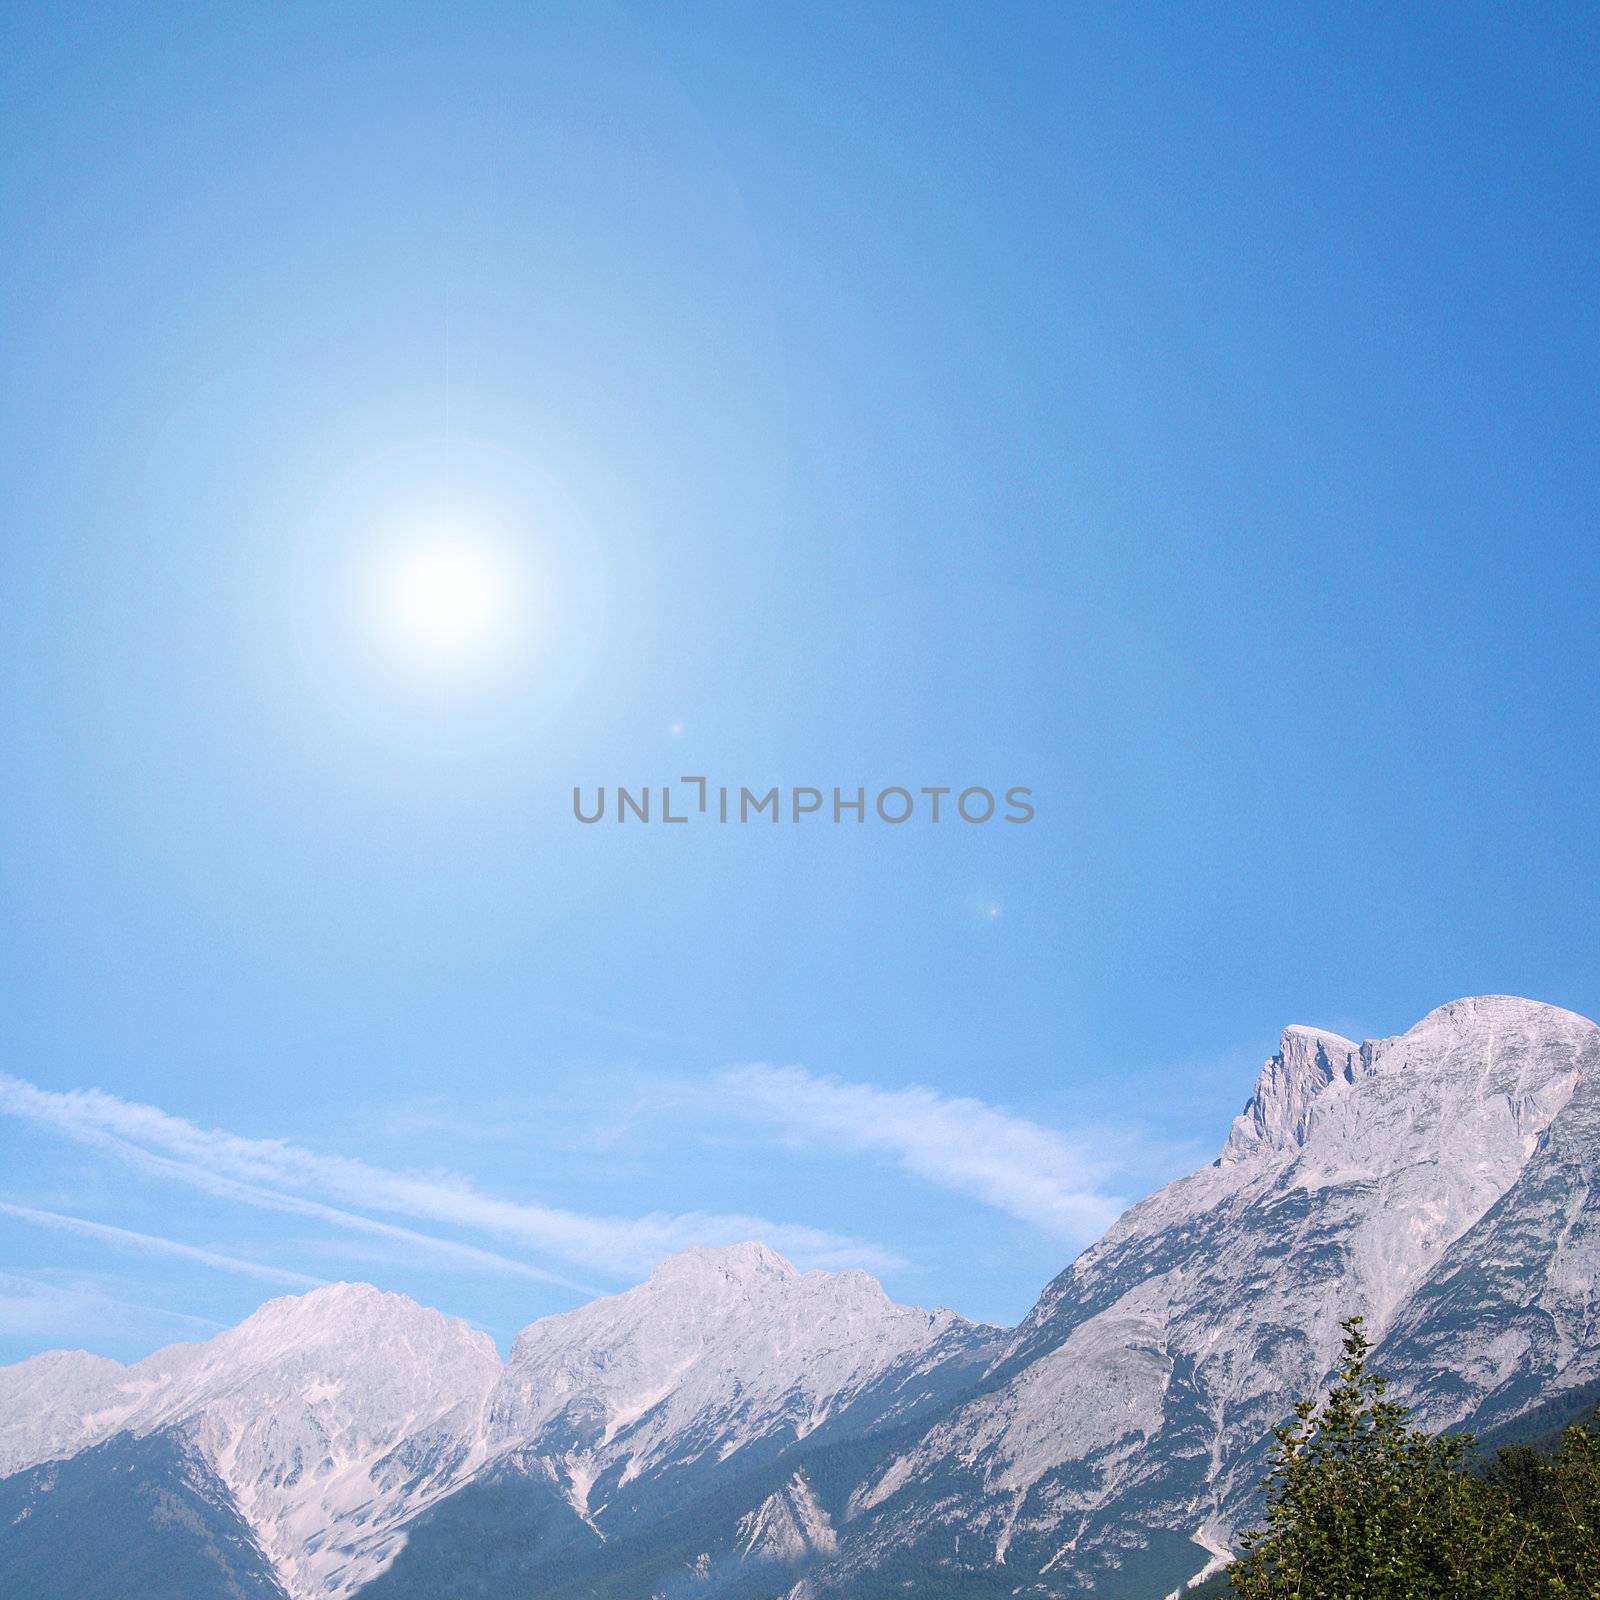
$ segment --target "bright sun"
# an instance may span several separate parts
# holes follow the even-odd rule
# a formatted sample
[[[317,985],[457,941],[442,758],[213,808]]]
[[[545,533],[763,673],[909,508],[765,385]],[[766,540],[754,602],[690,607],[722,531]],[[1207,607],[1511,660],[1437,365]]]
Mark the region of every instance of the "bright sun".
[[[516,584],[510,564],[492,548],[457,536],[403,550],[390,560],[380,594],[381,618],[395,651],[420,665],[452,672],[481,665],[506,643],[514,613]]]

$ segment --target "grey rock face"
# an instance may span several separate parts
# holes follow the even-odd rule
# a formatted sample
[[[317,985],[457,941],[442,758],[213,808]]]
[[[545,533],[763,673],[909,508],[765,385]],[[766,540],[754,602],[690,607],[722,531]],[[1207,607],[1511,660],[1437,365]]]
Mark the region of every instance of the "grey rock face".
[[[544,1457],[570,1487],[575,1509],[588,1516],[595,1494],[607,1501],[639,1479],[711,1463],[743,1467],[751,1455],[797,1442],[859,1409],[865,1425],[885,1422],[915,1399],[917,1378],[987,1344],[986,1333],[947,1311],[928,1312],[896,1303],[863,1271],[801,1273],[764,1245],[749,1244],[714,1250],[691,1250],[672,1257],[636,1288],[533,1323],[519,1336],[490,1405],[486,1445],[492,1458],[513,1450]]]
[[[501,1367],[491,1340],[459,1321],[364,1285],[340,1284],[267,1303],[237,1327],[203,1343],[174,1345],[128,1367],[76,1353],[40,1357],[0,1372],[0,1444],[11,1472],[71,1456],[119,1436],[166,1438],[215,1475],[290,1595],[338,1597],[351,1592],[389,1562],[403,1537],[402,1528],[417,1512],[464,1480],[481,1463],[482,1411]]]
[[[838,1551],[834,1514],[803,1463],[937,1412],[979,1374],[999,1334],[951,1315],[898,1305],[864,1272],[800,1272],[765,1246],[751,1244],[675,1255],[635,1289],[532,1324],[519,1336],[487,1412],[485,1470],[474,1483],[428,1516],[390,1568],[369,1587],[373,1600],[423,1600],[446,1583],[465,1598],[573,1594],[640,1597],[691,1588],[769,1597],[787,1584],[785,1574]]]
[[[1569,1029],[1550,1028],[1539,1036],[1516,1032],[1505,1017],[1486,1048],[1502,1063],[1512,1054],[1528,1060],[1528,1077],[1511,1084],[1503,1064],[1491,1080],[1506,1093],[1508,1113],[1522,1123],[1529,1154],[1515,1182],[1452,1244],[1394,1318],[1380,1355],[1402,1379],[1404,1393],[1434,1427],[1465,1423],[1483,1432],[1517,1414],[1538,1398],[1556,1396],[1595,1377],[1600,1346],[1600,1052],[1593,1027],[1573,1018]],[[1544,1118],[1539,1078],[1549,1084],[1546,1094],[1568,1095],[1556,1116]]]
[[[1321,1030],[1288,1028],[1216,1161],[1136,1205],[1049,1285],[1024,1323],[1007,1333],[894,1303],[863,1273],[801,1273],[760,1244],[674,1256],[638,1287],[529,1326],[503,1366],[482,1335],[401,1298],[350,1285],[271,1303],[232,1332],[125,1367],[63,1352],[0,1370],[0,1475],[32,1505],[37,1463],[86,1460],[116,1439],[171,1449],[208,1508],[205,1549],[231,1552],[239,1583],[279,1585],[294,1600],[574,1597],[858,1598],[936,1582],[942,1593],[1147,1599],[1222,1561],[1254,1498],[1271,1429],[1330,1376],[1346,1316],[1365,1316],[1380,1365],[1429,1425],[1491,1427],[1600,1377],[1600,1029],[1580,1016],[1524,1000],[1491,996],[1452,1002],[1398,1037],[1358,1043]],[[116,1478],[100,1472],[83,1493],[114,1494]],[[25,1559],[49,1561],[34,1524]]]
[[[1264,1440],[1297,1399],[1320,1388],[1337,1358],[1340,1319],[1361,1313],[1379,1342],[1378,1360],[1434,1425],[1501,1419],[1553,1387],[1581,1382],[1600,1371],[1595,1170],[1600,1153],[1600,1028],[1566,1011],[1506,997],[1486,997],[1445,1005],[1401,1037],[1360,1044],[1303,1028],[1288,1029],[1217,1162],[1136,1205],[1046,1290],[984,1393],[957,1407],[857,1493],[837,1587],[914,1548],[927,1560],[964,1564],[1003,1563],[1015,1582],[1041,1593],[1118,1593],[1151,1528],[1183,1533],[1196,1543],[1193,1572],[1226,1549],[1264,1467]]]
[[[77,1352],[54,1352],[0,1371],[0,1477],[77,1455],[117,1436],[167,1439],[214,1474],[292,1600],[338,1600],[366,1586],[394,1560],[417,1517],[467,1484],[492,1476],[538,1512],[539,1538],[556,1547],[597,1540],[678,1508],[717,1479],[767,1465],[804,1439],[853,1435],[914,1415],[948,1393],[956,1375],[973,1371],[995,1335],[948,1313],[898,1305],[865,1273],[801,1273],[765,1246],[750,1244],[674,1255],[639,1287],[529,1325],[503,1367],[489,1339],[457,1320],[364,1285],[338,1285],[270,1302],[239,1326],[202,1344],[171,1346],[130,1367]],[[748,1554],[769,1560],[825,1534],[803,1483],[789,1485],[747,1531]]]

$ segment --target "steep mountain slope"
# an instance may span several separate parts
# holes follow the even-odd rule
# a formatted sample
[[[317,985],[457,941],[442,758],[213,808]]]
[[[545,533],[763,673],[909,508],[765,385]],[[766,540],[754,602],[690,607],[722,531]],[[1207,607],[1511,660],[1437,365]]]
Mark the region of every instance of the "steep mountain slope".
[[[269,1304],[231,1333],[123,1368],[80,1353],[56,1353],[1,1371],[0,1485],[0,1572],[74,1571],[63,1504],[77,1523],[121,1527],[145,1555],[170,1535],[199,1600],[285,1591],[292,1600],[623,1600],[715,1594],[719,1600],[861,1600],[892,1593],[1146,1600],[1220,1560],[1252,1502],[1270,1430],[1332,1370],[1342,1318],[1359,1311],[1377,1340],[1376,1361],[1431,1425],[1491,1427],[1600,1381],[1600,1028],[1568,1012],[1503,996],[1442,1006],[1403,1036],[1359,1044],[1317,1029],[1289,1028],[1215,1162],[1136,1205],[1047,1288],[1027,1320],[1009,1334],[893,1303],[864,1273],[801,1273],[760,1245],[684,1252],[636,1288],[529,1326],[503,1367],[483,1335],[399,1297],[348,1284]],[[159,1515],[128,1496],[146,1478],[165,1495]],[[36,1600],[83,1600],[69,1584],[23,1590]]]
[[[1380,1358],[1404,1378],[1406,1392],[1435,1427],[1462,1423],[1484,1432],[1519,1414],[1537,1399],[1551,1400],[1600,1374],[1600,1080],[1593,1026],[1572,1018],[1570,1035],[1552,1027],[1539,1039],[1510,1036],[1503,1026],[1490,1047],[1497,1053],[1520,1051],[1533,1061],[1541,1050],[1558,1090],[1569,1067],[1575,1079],[1567,1103],[1539,1136],[1515,1184],[1457,1240],[1395,1318]]]
[[[11,1470],[71,1454],[117,1435],[167,1435],[216,1476],[285,1587],[294,1595],[335,1597],[352,1591],[387,1562],[398,1542],[400,1529],[417,1511],[464,1479],[482,1460],[483,1410],[501,1367],[491,1342],[459,1321],[363,1285],[337,1285],[269,1303],[237,1327],[202,1344],[172,1346],[128,1368],[78,1355],[39,1358],[0,1374],[0,1396],[19,1406],[0,1429]]]
[[[803,1471],[790,1458],[936,1413],[977,1376],[997,1337],[950,1314],[899,1306],[865,1273],[801,1273],[764,1246],[750,1244],[673,1256],[638,1288],[532,1324],[518,1339],[489,1409],[488,1452],[493,1464],[476,1483],[428,1516],[392,1568],[363,1592],[367,1600],[432,1596],[445,1581],[461,1596],[556,1592],[575,1584],[585,1592],[649,1593],[690,1573],[701,1587],[744,1566],[779,1566],[834,1552],[837,1534]]]
[[[1203,1564],[1171,1546],[1178,1533],[1214,1554],[1224,1548],[1263,1468],[1263,1440],[1297,1397],[1316,1391],[1333,1365],[1340,1318],[1360,1312],[1380,1339],[1378,1361],[1438,1425],[1508,1413],[1555,1385],[1577,1383],[1597,1372],[1593,1215],[1600,1029],[1573,1014],[1519,1000],[1490,996],[1443,1006],[1402,1037],[1360,1044],[1305,1028],[1289,1029],[1217,1162],[1138,1204],[1049,1287],[981,1393],[955,1409],[858,1492],[842,1558],[818,1581],[850,1593],[871,1573],[937,1565],[951,1574],[1003,1565],[1012,1583],[1038,1593],[1145,1594],[1159,1566],[1175,1581]]]
[[[141,1440],[126,1433],[64,1461],[32,1468],[0,1482],[0,1594],[19,1600],[239,1600],[286,1600],[285,1594],[220,1479],[191,1448],[164,1434]]]
[[[81,1353],[53,1353],[0,1371],[0,1462],[13,1473],[64,1457],[86,1462],[103,1441],[133,1448],[164,1440],[214,1491],[294,1600],[337,1600],[368,1583],[390,1563],[419,1512],[473,1480],[473,1491],[434,1526],[437,1544],[459,1526],[469,1547],[485,1502],[523,1565],[598,1544],[629,1525],[648,1526],[810,1437],[848,1436],[938,1405],[973,1371],[994,1335],[950,1314],[896,1305],[865,1273],[801,1273],[764,1246],[752,1244],[671,1257],[640,1287],[529,1326],[503,1368],[489,1340],[457,1321],[362,1285],[340,1285],[269,1303],[241,1325],[203,1344],[172,1346],[128,1368]],[[791,1482],[743,1533],[743,1556],[794,1549],[819,1522],[803,1488]],[[726,1509],[730,1538],[761,1495]],[[102,1473],[84,1480],[83,1503],[94,1485],[116,1498],[118,1481]]]
[[[720,1250],[691,1250],[671,1258],[636,1289],[533,1324],[519,1336],[490,1407],[489,1454],[528,1453],[551,1461],[581,1516],[648,1477],[657,1500],[664,1483],[699,1463],[747,1465],[848,1417],[864,1428],[900,1418],[948,1387],[948,1366],[968,1363],[987,1343],[984,1333],[947,1311],[928,1312],[897,1304],[863,1271],[801,1273],[764,1245],[748,1244]]]

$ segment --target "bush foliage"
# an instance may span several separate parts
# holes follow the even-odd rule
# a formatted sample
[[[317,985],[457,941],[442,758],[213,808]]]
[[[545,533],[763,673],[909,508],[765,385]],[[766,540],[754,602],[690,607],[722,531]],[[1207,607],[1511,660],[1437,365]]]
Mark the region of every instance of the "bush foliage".
[[[1500,1450],[1487,1464],[1478,1462],[1471,1435],[1430,1436],[1411,1425],[1407,1408],[1388,1398],[1385,1380],[1368,1371],[1369,1346],[1359,1317],[1345,1323],[1344,1354],[1337,1380],[1320,1407],[1308,1400],[1275,1436],[1262,1525],[1242,1537],[1243,1556],[1228,1571],[1234,1595],[1245,1600],[1600,1600],[1600,1438],[1583,1426],[1570,1427],[1553,1458],[1524,1445]]]

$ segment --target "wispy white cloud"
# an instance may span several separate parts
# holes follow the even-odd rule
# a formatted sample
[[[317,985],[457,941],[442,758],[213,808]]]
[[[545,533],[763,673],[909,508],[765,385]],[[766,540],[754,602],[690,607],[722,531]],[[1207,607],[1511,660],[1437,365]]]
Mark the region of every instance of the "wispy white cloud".
[[[205,1128],[158,1108],[92,1089],[58,1093],[0,1073],[0,1115],[9,1115],[110,1155],[145,1176],[185,1186],[227,1202],[308,1220],[337,1234],[358,1234],[442,1266],[554,1283],[584,1297],[601,1291],[554,1268],[557,1263],[620,1279],[643,1275],[676,1249],[760,1238],[807,1267],[864,1266],[881,1272],[905,1265],[894,1252],[859,1238],[746,1213],[656,1211],[640,1216],[597,1215],[498,1197],[457,1175],[403,1170],[309,1149],[295,1143]],[[647,1095],[646,1123],[664,1116],[713,1140],[741,1125],[789,1147],[869,1157],[1028,1222],[1054,1236],[1079,1245],[1099,1235],[1121,1210],[1103,1140],[1093,1144],[972,1097],[954,1097],[926,1087],[891,1088],[819,1075],[800,1068],[751,1064]],[[6,1203],[0,1212],[39,1225],[70,1229],[121,1248],[156,1251],[305,1288],[320,1280],[106,1224]],[[460,1230],[501,1244],[499,1250],[448,1235]]]
[[[727,1070],[716,1077],[716,1099],[727,1111],[769,1125],[782,1136],[823,1144],[829,1148],[885,1156],[921,1179],[971,1197],[1069,1241],[1085,1243],[1100,1235],[1126,1204],[1105,1188],[1111,1169],[1081,1141],[977,1099],[947,1096],[926,1087],[888,1088],[817,1075],[802,1068],[752,1065]]]
[[[188,1244],[172,1239],[65,1214],[0,1201],[0,1214],[43,1227],[72,1233],[140,1253],[168,1255],[206,1266],[300,1289],[316,1288],[327,1280]]]
[[[87,1330],[113,1328],[126,1338],[146,1330],[157,1337],[169,1336],[173,1330],[208,1335],[220,1331],[227,1325],[213,1319],[131,1300],[107,1288],[102,1280],[87,1275],[65,1279],[0,1272],[0,1336],[38,1339],[65,1337],[82,1341]]]
[[[880,1270],[904,1264],[893,1253],[863,1239],[747,1214],[654,1212],[638,1217],[600,1216],[491,1196],[461,1177],[400,1171],[346,1157],[321,1154],[283,1140],[246,1137],[202,1127],[162,1110],[95,1090],[51,1091],[0,1073],[0,1111],[115,1154],[148,1172],[264,1209],[290,1211],[340,1226],[410,1239],[422,1248],[467,1253],[483,1268],[526,1273],[583,1288],[542,1268],[376,1220],[371,1211],[477,1232],[592,1270],[633,1276],[647,1272],[664,1256],[693,1245],[720,1245],[757,1237],[808,1266],[866,1266]]]
[[[524,1260],[453,1239],[426,1233],[317,1200],[228,1177],[201,1164],[160,1155],[114,1135],[80,1135],[86,1141],[108,1149],[138,1171],[186,1185],[218,1198],[263,1210],[308,1218],[340,1230],[385,1239],[437,1266],[456,1267],[496,1275],[506,1275],[559,1286],[585,1296],[601,1293],[600,1289]]]

